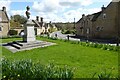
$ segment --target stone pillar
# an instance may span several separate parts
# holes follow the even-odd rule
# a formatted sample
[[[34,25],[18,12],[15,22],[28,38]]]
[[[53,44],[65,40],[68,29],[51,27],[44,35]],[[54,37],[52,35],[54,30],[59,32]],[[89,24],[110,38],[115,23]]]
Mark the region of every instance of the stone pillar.
[[[33,24],[32,20],[28,20],[25,26],[24,27],[24,34],[23,41],[26,42],[32,42],[36,41],[35,33],[34,28],[34,22]]]

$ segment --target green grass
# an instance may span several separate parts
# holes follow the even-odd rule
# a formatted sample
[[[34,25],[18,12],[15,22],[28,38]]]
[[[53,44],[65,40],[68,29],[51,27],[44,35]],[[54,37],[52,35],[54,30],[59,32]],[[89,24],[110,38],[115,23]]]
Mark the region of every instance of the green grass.
[[[7,48],[2,47],[2,56],[7,58],[11,60],[11,61],[16,60],[26,59],[30,59],[36,63],[39,62],[46,65],[46,64],[53,63],[62,67],[62,66],[67,65],[71,67],[75,68],[75,73],[74,77],[79,78],[91,78],[94,73],[98,73],[94,76],[97,77],[98,77],[98,74],[105,70],[108,72],[110,72],[112,69],[112,76],[117,77],[118,75],[118,53],[116,52],[104,50],[96,48],[82,46],[79,44],[71,44],[70,42],[66,42],[58,40],[52,40],[45,38],[41,38],[37,37],[38,40],[43,40],[53,42],[57,44],[57,45],[47,47],[43,48],[39,48],[30,50],[24,51],[13,53],[6,49]],[[22,40],[19,38],[11,38],[9,39],[3,39],[2,42],[7,42],[17,40]]]

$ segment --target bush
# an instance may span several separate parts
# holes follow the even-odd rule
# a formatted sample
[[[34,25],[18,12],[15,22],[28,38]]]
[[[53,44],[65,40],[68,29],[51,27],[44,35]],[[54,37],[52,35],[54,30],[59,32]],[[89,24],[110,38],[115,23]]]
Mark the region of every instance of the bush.
[[[14,30],[9,30],[8,34],[11,35],[17,35],[18,33],[18,31]]]
[[[120,51],[120,46],[114,46],[113,49],[113,51]]]
[[[108,49],[106,50],[110,50],[110,51],[114,49],[114,47],[110,45],[108,45]]]
[[[107,45],[104,44],[102,48],[100,49],[107,50]]]
[[[37,79],[46,80],[50,78],[55,78],[66,79],[64,78],[72,79],[73,77],[73,72],[71,68],[66,67],[66,66],[62,68],[58,67],[53,64],[50,64],[46,66],[44,65],[42,65],[38,63],[36,64],[34,63],[30,60],[23,60],[10,62],[10,61],[6,59],[2,59],[2,79],[4,80],[8,79],[13,80],[29,80],[33,79],[31,80],[35,79],[35,80]]]
[[[102,48],[104,46],[102,44],[98,44],[97,48]]]
[[[70,30],[66,30],[62,33],[65,34],[71,34],[71,31]]]

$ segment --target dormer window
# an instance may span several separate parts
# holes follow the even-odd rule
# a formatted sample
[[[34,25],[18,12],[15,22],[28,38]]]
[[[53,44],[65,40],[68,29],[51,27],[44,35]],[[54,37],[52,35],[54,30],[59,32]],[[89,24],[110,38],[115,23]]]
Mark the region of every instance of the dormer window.
[[[106,17],[106,13],[103,14],[103,19],[107,18]]]

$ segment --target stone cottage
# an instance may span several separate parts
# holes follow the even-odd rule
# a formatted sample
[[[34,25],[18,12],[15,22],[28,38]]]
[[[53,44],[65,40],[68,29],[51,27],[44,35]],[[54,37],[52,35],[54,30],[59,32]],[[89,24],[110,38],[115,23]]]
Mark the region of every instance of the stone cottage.
[[[2,7],[2,10],[0,10],[0,37],[7,36],[9,31],[10,23],[6,10],[6,7]]]
[[[48,25],[47,23],[43,22],[43,18],[41,17],[39,22],[39,16],[36,16],[36,20],[31,20],[36,24],[34,26],[35,30],[35,34],[38,35],[42,34],[46,32],[46,29]]]
[[[39,20],[39,16],[36,16],[36,20],[33,20],[34,24],[35,22],[34,28],[35,26],[35,34],[38,35],[45,34],[46,33],[50,33],[51,28],[57,30],[56,26],[50,22],[51,23],[48,23],[44,22],[42,17],[40,18],[40,22]]]
[[[94,33],[93,31],[93,37],[96,38],[103,38],[112,39],[110,38],[114,39],[117,38],[118,34],[118,33],[120,30],[120,26],[118,26],[118,23],[120,23],[119,17],[119,13],[117,12],[120,12],[119,5],[120,7],[120,1],[118,2],[111,2],[106,8],[102,7],[102,12],[101,13],[96,20],[93,25],[93,29]]]
[[[102,9],[101,11],[90,15],[85,16],[84,14],[83,14],[81,19],[76,23],[76,28],[77,32],[76,35],[81,37],[90,38],[94,39],[92,38],[99,39],[97,38],[102,39],[114,39],[118,37],[120,33],[120,16],[119,18],[120,14],[119,16],[120,12],[120,1],[116,2],[112,2],[106,7],[103,6],[101,9]]]

